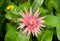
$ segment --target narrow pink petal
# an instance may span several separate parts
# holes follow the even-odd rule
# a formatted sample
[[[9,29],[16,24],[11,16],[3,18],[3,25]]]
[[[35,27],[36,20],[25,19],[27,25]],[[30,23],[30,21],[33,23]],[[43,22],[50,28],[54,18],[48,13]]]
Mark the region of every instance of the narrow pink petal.
[[[39,10],[39,9],[35,12],[34,17],[38,17],[39,13],[38,14]]]
[[[40,20],[40,23],[46,22],[44,20]]]
[[[25,20],[22,18],[20,18],[17,20],[23,22]]]
[[[38,33],[39,33],[37,29],[36,29],[32,30],[33,37],[35,33],[36,37]]]
[[[30,32],[29,30],[27,35],[28,37],[31,33],[31,30]]]
[[[36,31],[35,34],[36,38],[38,36]]]
[[[34,37],[35,32],[34,34],[34,30],[31,31]]]
[[[39,18],[37,19],[39,23],[41,23],[46,22],[40,18]]]
[[[28,29],[26,27],[25,30],[24,29],[23,34],[27,33]]]
[[[47,27],[44,25],[39,25],[42,27]]]
[[[36,33],[40,33],[39,32],[36,28],[35,31]]]
[[[27,10],[26,9],[25,7],[24,10],[25,8],[25,13],[28,14]]]
[[[21,27],[19,26],[17,29],[19,29]]]
[[[38,31],[41,32],[39,28],[41,27],[37,28]]]
[[[42,17],[40,17],[40,19],[44,19],[46,16]]]
[[[30,7],[30,16],[32,16],[32,7]]]
[[[23,13],[21,14],[20,14],[24,19],[25,15],[24,13]]]
[[[35,29],[38,31],[39,34],[41,32],[40,28],[42,28],[40,26]]]
[[[25,25],[23,23],[21,24],[20,25],[17,29],[21,28],[22,29]]]
[[[33,31],[32,33],[33,37],[35,33]]]

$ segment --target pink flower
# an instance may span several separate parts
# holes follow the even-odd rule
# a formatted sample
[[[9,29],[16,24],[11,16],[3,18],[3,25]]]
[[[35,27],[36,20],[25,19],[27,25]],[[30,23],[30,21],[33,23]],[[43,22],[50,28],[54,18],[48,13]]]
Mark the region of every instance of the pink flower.
[[[23,34],[27,34],[28,36],[32,33],[34,37],[34,35],[39,36],[37,35],[41,32],[40,29],[45,26],[41,24],[46,21],[42,20],[46,17],[45,16],[40,18],[38,18],[39,13],[39,9],[36,11],[34,15],[32,15],[32,8],[30,8],[30,13],[28,13],[26,9],[25,7],[25,13],[26,13],[25,15],[24,13],[20,15],[24,18],[19,18],[19,21],[22,22],[18,28],[22,28],[20,29],[25,28],[25,31],[24,29]]]

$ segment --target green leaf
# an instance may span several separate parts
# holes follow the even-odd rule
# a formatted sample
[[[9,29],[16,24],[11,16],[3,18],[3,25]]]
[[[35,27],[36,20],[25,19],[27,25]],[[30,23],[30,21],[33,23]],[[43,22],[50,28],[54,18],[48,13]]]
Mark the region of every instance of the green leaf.
[[[2,6],[5,0],[0,0],[0,8]]]
[[[52,8],[54,7],[57,11],[58,9],[58,1],[56,0],[45,0],[46,9],[47,8],[50,10],[54,9]]]
[[[60,26],[58,27],[56,27],[57,35],[57,36],[60,41]]]
[[[18,25],[14,24],[7,23],[7,24],[6,28],[7,32],[5,36],[5,41],[29,41],[29,36],[28,38],[25,34],[23,35],[21,31],[21,34],[18,30],[17,32],[18,29],[16,28],[17,26]],[[21,29],[20,28],[20,30],[21,30]]]
[[[59,17],[59,23],[56,27],[57,36],[60,41],[60,15]]]
[[[8,4],[8,2],[4,0],[4,1],[3,5],[1,6],[0,10],[0,14],[3,13],[3,12],[7,6]],[[1,4],[1,2],[2,1],[3,1],[3,0],[2,0],[0,1]]]
[[[56,0],[52,0],[49,2],[51,2],[53,7],[57,10],[58,10],[58,1]]]
[[[37,41],[41,41],[41,39],[45,31],[45,29],[42,29],[40,33],[37,38],[39,40]]]
[[[19,22],[16,20],[20,17],[19,16],[14,14],[8,13],[4,16],[6,16],[6,18],[16,23]]]
[[[50,0],[45,0],[45,4],[46,8],[48,8],[48,4]]]
[[[18,25],[13,23],[11,24],[12,23],[7,23],[6,26],[6,31],[7,31],[12,28],[14,28],[14,30],[17,26]]]
[[[57,36],[60,41],[60,13],[60,12],[56,12],[56,16],[58,16],[59,18],[59,23],[56,27]]]
[[[52,41],[53,33],[51,30],[46,30],[43,35],[41,39],[41,41]]]
[[[32,5],[34,0],[30,0],[30,5]]]
[[[40,12],[41,12],[40,16],[44,16],[47,12],[48,14],[48,10],[43,8],[44,7],[40,7]]]
[[[24,10],[24,6],[26,9],[26,6],[28,10],[30,7],[30,2],[24,2],[26,3],[19,4],[19,8],[22,10]]]
[[[56,12],[56,16],[59,16],[60,18],[60,12]]]
[[[55,27],[59,25],[59,17],[51,15],[46,15],[45,22],[46,20],[45,24],[50,26]]]
[[[16,31],[17,32],[16,26],[14,25],[8,24],[10,28],[7,32],[5,36],[5,41],[16,41],[17,35]]]
[[[16,40],[17,41],[29,41],[29,37],[28,37],[25,35],[19,34]]]
[[[60,0],[58,0],[58,4],[59,10],[58,10],[60,13]]]
[[[39,7],[43,4],[44,0],[34,0],[33,5],[32,3],[33,13],[37,10],[38,6]]]
[[[20,10],[19,7],[14,4],[15,3],[10,2],[8,3],[9,5],[7,7],[11,5],[15,7],[12,9],[6,9],[5,12],[6,10],[6,15],[5,15],[7,19],[8,19],[16,23],[17,23],[17,19],[18,19],[20,14],[19,13]]]
[[[13,0],[13,3],[18,4],[20,1],[21,0]]]

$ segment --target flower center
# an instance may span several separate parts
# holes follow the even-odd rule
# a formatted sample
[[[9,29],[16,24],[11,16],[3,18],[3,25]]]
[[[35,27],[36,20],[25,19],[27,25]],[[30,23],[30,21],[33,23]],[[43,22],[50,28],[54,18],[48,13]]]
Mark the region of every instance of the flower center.
[[[35,24],[35,20],[33,19],[31,19],[29,23],[30,25],[34,25]]]
[[[35,22],[32,20],[31,19],[30,24],[33,24]]]

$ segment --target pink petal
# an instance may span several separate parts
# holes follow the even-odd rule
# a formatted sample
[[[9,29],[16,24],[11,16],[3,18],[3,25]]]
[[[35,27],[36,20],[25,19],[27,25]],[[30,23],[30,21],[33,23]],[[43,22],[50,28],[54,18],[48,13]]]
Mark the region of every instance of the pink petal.
[[[24,29],[23,34],[27,33],[28,29],[26,27],[25,30]]]
[[[36,29],[40,32],[41,32],[39,28],[41,27],[39,27]]]
[[[33,35],[33,37],[35,33],[34,29],[31,31]]]
[[[39,9],[35,12],[34,17],[38,17],[39,13],[38,14],[39,10]]]
[[[25,8],[25,13],[28,14],[27,10],[26,9],[25,7],[24,10]]]
[[[44,20],[40,20],[40,23],[46,22]]]
[[[25,25],[23,23],[21,24],[20,25],[17,29],[21,28],[22,29]]]
[[[30,16],[32,16],[32,7],[30,7]]]
[[[40,17],[40,19],[44,19],[46,16],[42,17]]]
[[[24,19],[25,15],[24,13],[23,13],[21,14],[20,14]]]
[[[35,36],[38,36],[37,33],[38,32],[35,32]]]
[[[28,37],[31,33],[31,30],[30,32],[29,30],[27,35]]]
[[[17,20],[23,22],[25,20],[21,18],[20,18]]]
[[[42,27],[47,27],[44,25],[39,25]]]
[[[39,18],[37,19],[39,23],[41,23],[46,22],[40,18]]]

